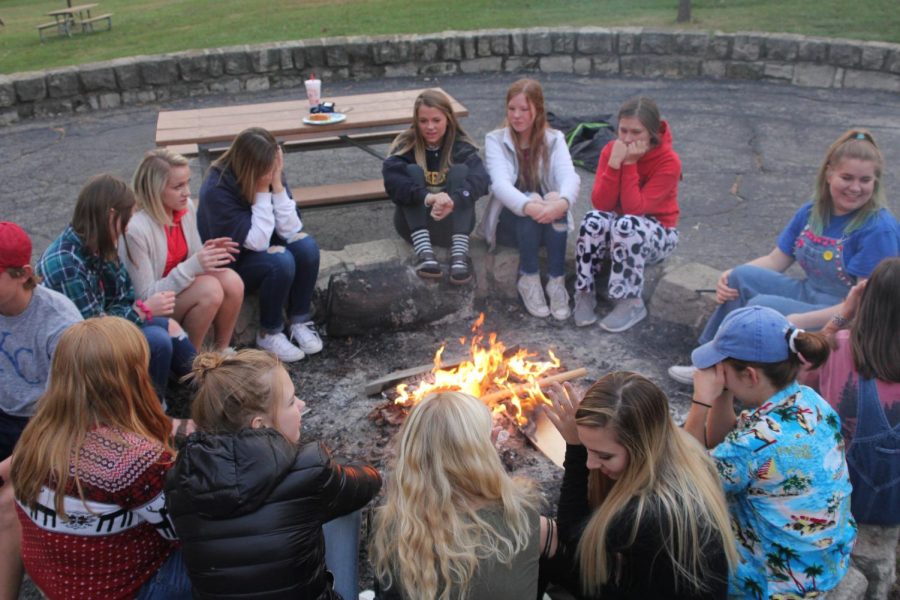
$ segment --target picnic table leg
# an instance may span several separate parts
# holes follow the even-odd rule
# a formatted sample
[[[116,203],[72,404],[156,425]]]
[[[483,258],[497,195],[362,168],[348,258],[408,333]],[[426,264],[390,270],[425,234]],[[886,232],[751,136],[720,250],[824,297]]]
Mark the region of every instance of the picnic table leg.
[[[198,161],[202,178],[204,177],[211,164],[211,158],[208,144],[198,144]]]
[[[352,146],[356,147],[366,152],[382,161],[383,161],[387,158],[382,155],[372,148],[365,144],[355,140],[345,135],[342,135],[338,138],[345,143]]]

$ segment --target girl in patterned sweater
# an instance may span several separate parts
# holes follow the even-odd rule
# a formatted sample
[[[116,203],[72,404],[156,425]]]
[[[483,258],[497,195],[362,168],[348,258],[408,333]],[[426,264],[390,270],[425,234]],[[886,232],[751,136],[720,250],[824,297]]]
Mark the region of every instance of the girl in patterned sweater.
[[[11,477],[16,495],[18,516],[22,527],[22,557],[27,572],[47,598],[135,598],[191,598],[190,586],[166,507],[163,489],[164,477],[175,459],[167,441],[171,425],[154,393],[147,371],[149,347],[137,327],[119,317],[98,317],[74,324],[61,337],[53,359],[48,389],[38,404],[38,410],[21,436],[13,458]]]

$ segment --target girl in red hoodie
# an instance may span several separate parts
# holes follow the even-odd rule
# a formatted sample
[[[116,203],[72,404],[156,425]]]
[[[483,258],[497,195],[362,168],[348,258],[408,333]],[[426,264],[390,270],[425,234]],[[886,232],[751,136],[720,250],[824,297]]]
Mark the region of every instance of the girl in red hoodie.
[[[606,260],[611,262],[608,295],[616,307],[599,323],[605,330],[613,332],[625,331],[646,317],[647,312],[641,297],[644,265],[660,262],[674,250],[678,242],[677,221],[679,212],[677,190],[681,175],[681,161],[672,148],[672,138],[667,122],[661,120],[657,104],[648,97],[637,97],[623,103],[618,115],[618,137],[604,148],[601,154],[592,194],[593,211],[589,211],[582,222],[576,248],[576,267],[577,273],[574,317],[576,325],[584,326],[596,323],[594,277]]]

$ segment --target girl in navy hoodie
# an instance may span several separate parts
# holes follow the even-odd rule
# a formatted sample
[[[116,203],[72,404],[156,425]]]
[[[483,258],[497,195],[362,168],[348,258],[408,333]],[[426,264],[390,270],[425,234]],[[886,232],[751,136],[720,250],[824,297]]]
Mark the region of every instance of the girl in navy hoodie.
[[[204,242],[219,238],[229,238],[239,244],[241,252],[231,266],[240,276],[247,292],[259,291],[260,329],[256,342],[259,348],[273,353],[283,362],[295,362],[322,349],[322,341],[312,324],[311,302],[319,267],[319,249],[315,240],[306,232],[283,175],[283,152],[270,132],[261,128],[249,128],[240,133],[226,152],[213,163],[201,187],[197,218],[200,235]],[[288,335],[285,335],[285,308],[287,312]]]
[[[681,175],[681,161],[672,148],[672,136],[667,122],[662,120],[656,103],[648,97],[636,97],[624,103],[618,113],[617,137],[604,148],[601,154],[592,193],[593,210],[587,213],[582,222],[576,249],[576,267],[577,273],[574,318],[576,325],[584,326],[596,323],[594,277],[607,260],[611,263],[607,293],[616,306],[600,323],[601,328],[613,332],[625,331],[646,317],[647,312],[641,297],[644,266],[662,261],[675,249],[678,241],[677,223],[679,212],[677,190]]]

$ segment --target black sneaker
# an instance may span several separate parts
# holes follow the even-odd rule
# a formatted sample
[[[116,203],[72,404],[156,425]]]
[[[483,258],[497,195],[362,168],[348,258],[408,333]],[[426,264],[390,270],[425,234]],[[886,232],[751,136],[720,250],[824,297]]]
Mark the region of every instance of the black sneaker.
[[[418,254],[418,263],[415,268],[417,275],[423,278],[429,279],[442,278],[442,272],[439,264],[437,261],[433,251],[426,251]]]
[[[472,280],[472,274],[469,259],[466,255],[456,255],[451,258],[449,279],[452,284],[459,285],[464,285],[468,283]]]

